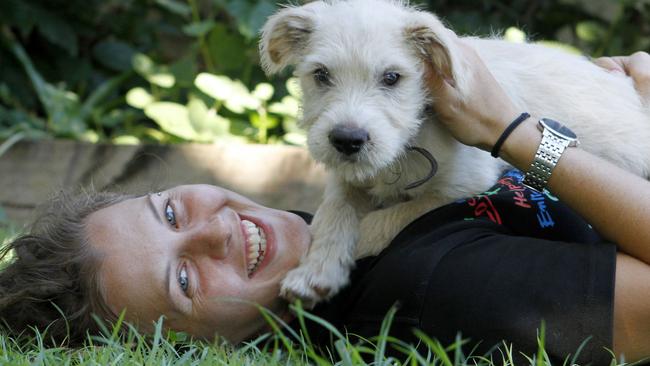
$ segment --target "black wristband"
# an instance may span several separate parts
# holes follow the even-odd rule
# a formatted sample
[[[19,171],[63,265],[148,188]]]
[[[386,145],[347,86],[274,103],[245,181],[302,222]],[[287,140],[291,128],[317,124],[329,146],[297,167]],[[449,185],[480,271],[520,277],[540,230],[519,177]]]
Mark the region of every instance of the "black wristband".
[[[514,130],[519,125],[530,117],[529,113],[524,112],[518,117],[506,128],[493,147],[491,151],[491,157],[498,158],[501,147],[507,138]]]

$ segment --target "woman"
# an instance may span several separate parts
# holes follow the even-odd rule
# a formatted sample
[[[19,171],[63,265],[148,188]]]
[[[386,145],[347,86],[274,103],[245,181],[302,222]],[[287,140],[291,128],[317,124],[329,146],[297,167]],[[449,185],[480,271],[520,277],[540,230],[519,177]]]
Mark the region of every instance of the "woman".
[[[604,346],[631,361],[650,355],[650,284],[650,227],[650,211],[645,204],[650,195],[649,183],[579,149],[567,149],[548,182],[550,190],[594,226],[606,240],[617,243],[619,252],[595,232],[578,216],[551,196],[523,189],[518,172],[504,176],[491,192],[435,210],[410,224],[380,256],[359,261],[350,286],[330,302],[318,306],[314,311],[339,327],[364,336],[376,334],[387,309],[397,301],[401,304],[392,328],[398,339],[412,340],[412,327],[419,327],[446,343],[460,330],[475,341],[482,340],[479,351],[505,339],[529,354],[536,350],[535,329],[543,319],[547,325],[547,348],[558,360],[575,351],[585,338],[592,337],[580,358],[598,364],[609,361]],[[0,274],[1,315],[14,333],[34,324],[42,329],[55,320],[49,331],[52,337],[80,342],[88,330],[95,331],[90,312],[110,320],[125,309],[127,319],[146,332],[160,315],[166,315],[166,326],[209,339],[219,334],[235,344],[262,331],[265,325],[253,302],[290,319],[285,303],[278,298],[279,282],[308,249],[310,240],[307,224],[297,215],[257,205],[246,198],[217,187],[197,185],[180,187],[140,197],[102,196],[97,200],[83,195],[80,200],[64,197],[50,207],[29,235],[15,240],[8,248],[16,248],[17,259]],[[473,93],[467,100],[459,97],[453,87],[434,74],[428,82],[440,99],[435,107],[445,123],[459,141],[488,151],[518,112],[472,50],[462,45],[467,58],[475,65]],[[516,128],[501,147],[500,156],[518,168],[526,171],[542,136],[531,121]],[[641,53],[626,58],[601,60],[608,68],[630,74],[640,93],[650,104],[650,55]],[[539,230],[541,216],[558,224],[550,231]],[[537,203],[539,209],[531,215],[515,211]],[[314,328],[313,340],[327,339]]]

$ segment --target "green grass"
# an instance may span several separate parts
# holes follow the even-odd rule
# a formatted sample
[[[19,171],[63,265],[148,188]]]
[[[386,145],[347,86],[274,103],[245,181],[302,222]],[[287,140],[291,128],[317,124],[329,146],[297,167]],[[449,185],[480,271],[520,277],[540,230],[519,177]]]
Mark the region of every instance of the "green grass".
[[[422,333],[418,334],[423,347],[418,350],[413,346],[387,336],[394,312],[388,313],[378,337],[366,339],[340,333],[329,324],[298,308],[294,308],[303,318],[319,322],[324,326],[332,329],[335,340],[333,346],[324,352],[317,351],[306,338],[293,331],[271,332],[236,348],[220,342],[209,343],[190,339],[184,334],[164,331],[162,319],[158,321],[153,335],[143,336],[132,327],[120,321],[111,329],[105,328],[103,337],[90,337],[84,347],[76,349],[61,347],[44,347],[47,334],[38,333],[30,339],[24,338],[19,342],[0,334],[0,364],[5,365],[225,365],[392,365],[438,365],[442,366],[473,365],[485,366],[498,365],[513,365],[513,349],[504,344],[493,352],[491,358],[468,351],[465,343],[460,337],[451,345],[445,346]],[[538,366],[550,364],[544,348],[542,327],[538,352],[530,357],[526,364]],[[279,319],[265,313],[272,327],[279,330],[285,328]],[[386,351],[390,348],[398,349],[403,355],[399,360],[387,356]],[[573,357],[569,356],[561,365],[574,365]],[[612,365],[617,365],[613,359]]]
[[[513,365],[514,351],[506,344],[500,345],[489,357],[474,353],[459,336],[452,345],[443,345],[423,333],[416,333],[421,343],[419,348],[388,336],[389,328],[396,310],[391,310],[385,318],[379,335],[370,339],[365,339],[349,334],[342,334],[330,324],[305,311],[299,305],[293,307],[302,325],[307,321],[313,321],[330,330],[334,339],[333,345],[324,351],[316,349],[304,332],[297,332],[290,329],[279,319],[268,312],[261,309],[273,331],[245,344],[235,347],[216,341],[212,343],[190,339],[186,334],[163,331],[163,320],[158,321],[153,335],[144,336],[120,319],[111,327],[103,327],[103,336],[89,337],[84,347],[74,349],[65,347],[46,347],[47,331],[24,336],[19,341],[0,333],[0,365],[193,365],[379,365],[407,365],[412,366],[427,365],[446,366],[469,365],[487,366],[496,365]],[[538,353],[529,356],[526,364],[538,366],[550,364],[544,348],[544,326],[539,330]],[[17,234],[16,226],[4,225],[0,227],[0,242],[4,242]],[[386,355],[389,349],[398,350],[402,357],[395,359]],[[575,356],[571,355],[561,364],[572,365]],[[613,357],[611,365],[618,365]]]

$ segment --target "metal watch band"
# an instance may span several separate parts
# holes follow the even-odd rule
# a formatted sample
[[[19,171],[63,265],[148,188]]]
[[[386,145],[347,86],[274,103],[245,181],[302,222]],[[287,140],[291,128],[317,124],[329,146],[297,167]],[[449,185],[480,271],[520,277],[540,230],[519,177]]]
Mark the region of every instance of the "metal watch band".
[[[542,139],[530,168],[524,177],[523,184],[537,191],[542,192],[547,185],[553,171],[564,151],[569,146],[570,141],[555,135],[547,129],[544,129],[542,133]]]

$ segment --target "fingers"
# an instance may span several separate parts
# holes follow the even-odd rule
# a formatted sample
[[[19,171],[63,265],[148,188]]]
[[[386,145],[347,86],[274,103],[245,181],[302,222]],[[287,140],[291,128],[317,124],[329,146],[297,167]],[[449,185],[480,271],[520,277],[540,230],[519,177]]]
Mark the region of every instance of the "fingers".
[[[601,57],[591,61],[598,66],[607,70],[611,72],[617,72],[625,75],[625,69],[622,62],[618,61],[611,57]]]
[[[459,91],[457,89],[456,80],[450,80],[441,72],[434,67],[427,70],[425,77],[427,84],[431,91],[439,93],[437,95],[456,96]],[[471,65],[471,73],[480,73],[486,67],[476,51],[469,45],[454,35],[454,42],[456,46],[457,58],[464,60],[464,64]]]
[[[604,57],[594,60],[595,64],[608,70],[614,72],[619,72],[632,78],[634,81],[636,89],[645,101],[645,102],[650,104],[650,54],[643,52],[637,52],[629,56]]]
[[[643,52],[637,52],[629,57],[629,59],[626,65],[626,71],[634,80],[635,86],[641,95],[645,98],[646,102],[650,103],[650,54]]]
[[[452,84],[448,82],[444,76],[439,72],[432,67],[428,67],[424,74],[425,82],[432,94],[439,98],[445,99],[447,102],[451,102],[453,100],[457,98],[457,92]]]

